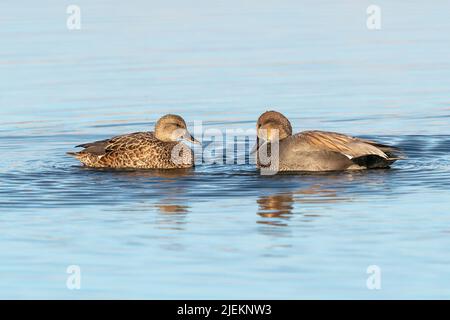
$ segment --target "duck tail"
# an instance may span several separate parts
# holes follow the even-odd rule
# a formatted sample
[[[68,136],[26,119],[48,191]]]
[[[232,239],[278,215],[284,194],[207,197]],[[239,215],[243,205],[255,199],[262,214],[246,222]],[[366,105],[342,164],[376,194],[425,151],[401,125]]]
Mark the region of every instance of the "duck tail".
[[[351,161],[358,165],[358,166],[363,167],[369,169],[384,168],[388,168],[396,161],[400,159],[392,158],[386,158],[376,155],[365,155],[363,156],[362,156],[351,159]]]
[[[79,153],[77,152],[68,152],[66,153],[69,157],[70,156],[77,158],[79,155]]]
[[[388,156],[388,160],[394,160],[394,161],[398,160],[402,160],[407,159],[407,156],[402,149],[398,148],[399,147],[380,145],[382,146],[378,148],[381,150]]]

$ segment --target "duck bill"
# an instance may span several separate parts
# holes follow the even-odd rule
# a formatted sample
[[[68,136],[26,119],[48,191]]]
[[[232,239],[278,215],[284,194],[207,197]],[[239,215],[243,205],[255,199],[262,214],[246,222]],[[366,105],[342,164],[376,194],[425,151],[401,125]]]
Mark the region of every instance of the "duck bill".
[[[250,152],[250,155],[254,155],[258,150],[259,149],[258,140],[252,148]]]
[[[190,142],[196,144],[202,144],[197,140],[196,140],[187,130],[185,134],[182,138],[182,139]]]
[[[261,143],[260,140],[260,139],[261,138],[257,137],[256,142],[251,151],[250,150],[250,155],[253,155],[259,151],[259,149],[267,144],[267,141],[266,141],[262,139]]]

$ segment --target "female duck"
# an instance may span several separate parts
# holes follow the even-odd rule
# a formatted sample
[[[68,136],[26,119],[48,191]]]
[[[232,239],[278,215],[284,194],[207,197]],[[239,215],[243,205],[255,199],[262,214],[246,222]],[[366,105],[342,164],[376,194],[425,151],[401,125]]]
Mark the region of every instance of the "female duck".
[[[84,151],[67,153],[73,156],[85,165],[89,167],[102,168],[128,168],[151,169],[165,169],[188,168],[194,166],[194,159],[192,150],[185,145],[179,142],[180,138],[194,143],[200,143],[194,139],[188,131],[185,121],[180,116],[168,114],[160,118],[156,124],[154,132],[140,132],[123,135],[100,141],[83,144],[76,147],[84,147]]]
[[[257,164],[258,168],[273,167],[273,163],[266,161],[269,157],[277,161],[277,171],[324,171],[355,170],[381,168],[387,168],[397,160],[402,159],[400,150],[394,147],[381,144],[373,141],[356,138],[334,132],[314,131],[306,131],[292,135],[292,127],[288,119],[280,113],[275,111],[267,111],[260,116],[257,122],[257,144],[253,150],[257,152]],[[278,157],[271,157],[269,152],[262,150],[278,141]],[[267,155],[262,161],[261,155]]]

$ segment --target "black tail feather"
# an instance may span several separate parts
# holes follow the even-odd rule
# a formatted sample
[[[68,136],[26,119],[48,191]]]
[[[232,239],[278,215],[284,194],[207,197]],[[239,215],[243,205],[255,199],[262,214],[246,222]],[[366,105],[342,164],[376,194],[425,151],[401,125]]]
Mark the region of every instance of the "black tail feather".
[[[400,158],[387,158],[387,159],[377,155],[366,155],[364,156],[363,156],[351,159],[353,162],[359,166],[364,167],[368,169],[385,168],[389,168],[391,164],[392,164],[397,160]]]

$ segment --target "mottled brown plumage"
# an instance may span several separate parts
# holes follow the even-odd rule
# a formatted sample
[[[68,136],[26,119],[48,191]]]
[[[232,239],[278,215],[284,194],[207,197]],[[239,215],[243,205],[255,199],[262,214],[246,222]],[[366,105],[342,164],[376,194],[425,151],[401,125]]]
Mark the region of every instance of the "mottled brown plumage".
[[[86,166],[97,168],[128,168],[151,169],[165,169],[188,168],[194,166],[194,159],[192,150],[184,144],[177,141],[180,139],[198,143],[188,132],[184,121],[181,117],[174,115],[166,115],[159,120],[155,127],[155,132],[140,132],[123,135],[104,140],[84,144],[77,146],[84,148],[82,151],[68,154],[75,157]]]
[[[292,128],[289,120],[280,113],[275,111],[269,111],[261,115],[257,123],[257,151],[263,146],[269,146],[274,142],[278,142],[279,151],[277,160],[278,166],[278,171],[320,171],[353,170],[380,168],[387,168],[397,160],[402,159],[400,150],[394,147],[381,144],[373,141],[357,138],[334,132],[314,131],[306,131],[292,135]],[[270,163],[266,164],[261,162],[258,151],[257,160],[258,167],[270,167]]]

